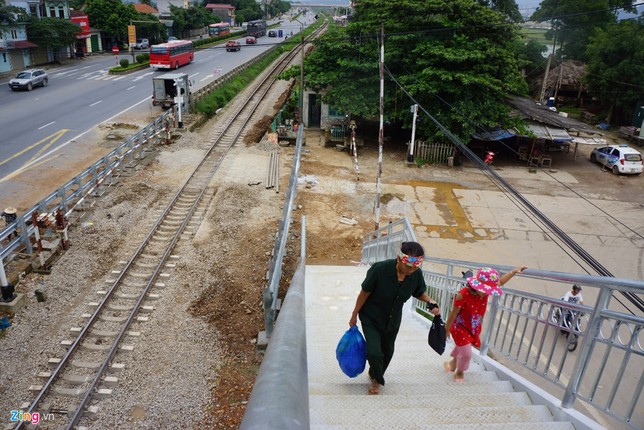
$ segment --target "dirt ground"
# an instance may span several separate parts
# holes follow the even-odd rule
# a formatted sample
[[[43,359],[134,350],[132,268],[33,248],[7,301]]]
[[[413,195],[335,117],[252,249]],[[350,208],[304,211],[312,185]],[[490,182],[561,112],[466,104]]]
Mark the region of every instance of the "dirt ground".
[[[239,182],[224,174],[213,182],[213,200],[190,245],[194,258],[175,270],[193,281],[186,281],[186,288],[202,281],[205,286],[189,307],[190,313],[211,325],[217,333],[224,359],[213,373],[211,386],[212,402],[206,417],[193,424],[193,428],[214,429],[234,429],[239,428],[264,351],[256,344],[257,334],[263,329],[262,291],[266,284],[265,275],[278,226],[294,149],[279,148],[282,163],[279,194],[252,184],[253,179]],[[347,152],[316,143],[315,139],[309,139],[301,160],[300,176],[307,179],[298,189],[280,291],[283,298],[300,253],[300,221],[302,214],[307,217],[307,259],[308,263],[347,264],[359,261],[363,236],[375,228],[376,179],[378,152],[377,141],[369,140],[359,149],[358,169]],[[185,158],[189,147],[200,151],[208,145],[208,138],[198,132],[184,134],[146,167],[150,172],[146,177],[124,181],[123,187],[131,187],[129,192],[123,192],[123,199],[134,205],[148,188],[146,181],[161,183],[170,191],[180,183],[177,178],[191,170],[190,158]],[[494,188],[486,178],[462,177],[442,166],[407,167],[405,163],[406,151],[403,137],[397,142],[388,142],[383,157],[383,180],[391,185],[419,182],[458,183],[462,186],[485,189]],[[271,115],[256,123],[246,136],[245,147],[231,154],[230,173],[236,169],[257,172],[257,157],[264,157],[268,149],[261,142]],[[139,124],[137,120],[127,123],[104,126],[96,137],[102,142],[95,151],[119,144]],[[614,186],[604,183],[597,172],[584,173],[585,165],[570,163],[562,156],[558,161],[557,168],[569,168],[589,182],[582,185],[600,194],[603,187]],[[379,222],[381,226],[399,217],[395,206],[404,201],[404,195],[396,195],[384,190],[380,196],[381,211]],[[23,189],[15,206],[24,211],[40,198],[39,187],[31,187],[33,194],[27,198]],[[67,170],[50,172],[60,181],[77,171],[74,167],[82,163],[70,156]],[[587,159],[589,148],[581,148],[579,157]],[[503,169],[504,161],[500,160],[495,169]],[[618,178],[626,183],[630,178]]]

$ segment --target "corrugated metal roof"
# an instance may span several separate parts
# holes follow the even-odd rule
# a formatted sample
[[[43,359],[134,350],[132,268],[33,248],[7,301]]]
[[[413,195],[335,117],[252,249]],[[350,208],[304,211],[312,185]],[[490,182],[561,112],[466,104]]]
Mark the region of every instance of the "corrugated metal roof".
[[[530,131],[540,139],[551,141],[555,143],[560,143],[569,142],[573,141],[573,137],[564,129],[555,127],[551,127],[543,124],[537,123],[532,123],[528,122],[526,126]],[[518,131],[513,130],[517,132],[517,135],[521,135]]]
[[[502,129],[496,129],[492,130],[485,130],[471,134],[474,139],[486,141],[496,141],[500,140],[514,137],[516,134],[508,130]]]

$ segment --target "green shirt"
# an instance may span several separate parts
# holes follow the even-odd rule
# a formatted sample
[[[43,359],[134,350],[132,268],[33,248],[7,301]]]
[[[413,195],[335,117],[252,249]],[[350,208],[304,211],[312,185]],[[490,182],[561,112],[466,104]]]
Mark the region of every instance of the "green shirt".
[[[426,290],[426,286],[421,269],[417,270],[407,277],[400,284],[397,276],[396,265],[397,259],[393,259],[375,263],[370,267],[362,284],[362,290],[371,293],[359,312],[361,320],[366,319],[378,329],[384,331],[398,331],[401,321],[403,304],[412,296],[419,298]]]

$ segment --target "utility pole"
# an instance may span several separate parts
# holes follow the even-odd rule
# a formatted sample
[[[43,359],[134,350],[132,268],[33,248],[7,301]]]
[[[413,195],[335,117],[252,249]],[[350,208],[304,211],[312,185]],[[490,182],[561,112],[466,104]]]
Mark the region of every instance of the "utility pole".
[[[549,77],[549,71],[551,64],[553,53],[549,54],[546,68],[543,80],[542,87],[539,99],[539,100],[543,105],[545,98],[545,93],[547,85],[548,75]]]
[[[295,21],[299,23],[301,28],[300,32],[301,36],[301,62],[300,67],[301,71],[300,76],[300,85],[299,108],[300,115],[299,122],[299,126],[302,127],[304,123],[303,104],[304,97],[303,93],[304,87],[303,83],[304,79],[304,58],[305,54],[304,35],[304,24],[296,18],[292,18],[291,21]]]
[[[375,230],[379,230],[380,210],[381,178],[382,170],[383,147],[384,141],[384,24],[381,23],[380,54],[380,96],[379,100],[380,114],[379,139],[378,164],[377,165],[377,188],[375,212]]]
[[[413,113],[412,130],[411,141],[409,147],[409,152],[407,160],[407,162],[412,163],[414,162],[414,155],[415,135],[417,116],[418,106],[419,105],[415,104],[411,106],[411,112]]]
[[[549,72],[552,60],[553,57],[555,52],[556,46],[556,31],[553,40],[552,53],[549,54],[546,68],[543,80],[539,101],[543,104],[545,100],[545,94]],[[556,27],[556,22],[555,25]]]

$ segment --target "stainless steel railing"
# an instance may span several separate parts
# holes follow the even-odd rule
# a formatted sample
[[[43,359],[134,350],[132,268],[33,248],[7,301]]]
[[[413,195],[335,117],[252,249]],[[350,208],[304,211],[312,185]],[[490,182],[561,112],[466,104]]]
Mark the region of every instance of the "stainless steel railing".
[[[302,126],[297,131],[296,147],[285,197],[285,201],[278,231],[275,239],[267,274],[268,284],[263,291],[263,302],[266,334],[266,338],[270,338],[275,322],[277,315],[278,295],[279,285],[282,273],[282,265],[292,217],[292,212],[295,206],[295,200],[297,192],[297,182],[299,174],[304,135]]]
[[[528,291],[538,290],[545,285],[561,285],[560,291],[569,290],[573,284],[580,284],[589,295],[598,297],[590,306],[564,302],[558,297],[550,297],[505,287],[503,296],[491,299],[485,320],[480,354],[484,356],[493,351],[495,359],[510,369],[531,371],[533,383],[561,400],[561,408],[571,408],[577,399],[633,429],[644,428],[644,400],[641,395],[644,384],[644,317],[639,310],[628,310],[613,298],[619,293],[628,292],[642,297],[644,293],[644,280],[635,280],[528,269],[512,281],[512,285],[519,285]],[[442,315],[447,315],[451,310],[454,296],[464,285],[462,272],[490,265],[501,272],[511,271],[513,267],[483,263],[433,258],[426,256],[423,265],[423,275],[430,295],[440,303]],[[395,258],[402,242],[416,239],[412,229],[406,218],[390,224],[363,238],[363,262],[369,263],[390,258]],[[563,325],[560,318],[554,318],[557,312],[570,313],[578,320],[578,324]],[[414,300],[413,305],[419,316],[428,318],[425,303]],[[571,348],[572,342],[578,342],[576,348]]]
[[[32,254],[35,240],[36,230],[32,222],[32,214],[48,214],[52,217],[60,210],[67,219],[75,209],[81,207],[87,202],[88,197],[99,194],[101,188],[107,188],[117,176],[140,159],[144,157],[147,150],[152,150],[154,145],[162,141],[169,140],[171,131],[176,127],[176,106],[165,112],[122,144],[92,164],[72,179],[51,193],[24,213],[18,216],[17,220],[0,230],[0,272],[4,273],[4,261],[19,249],[23,249],[25,254]]]

